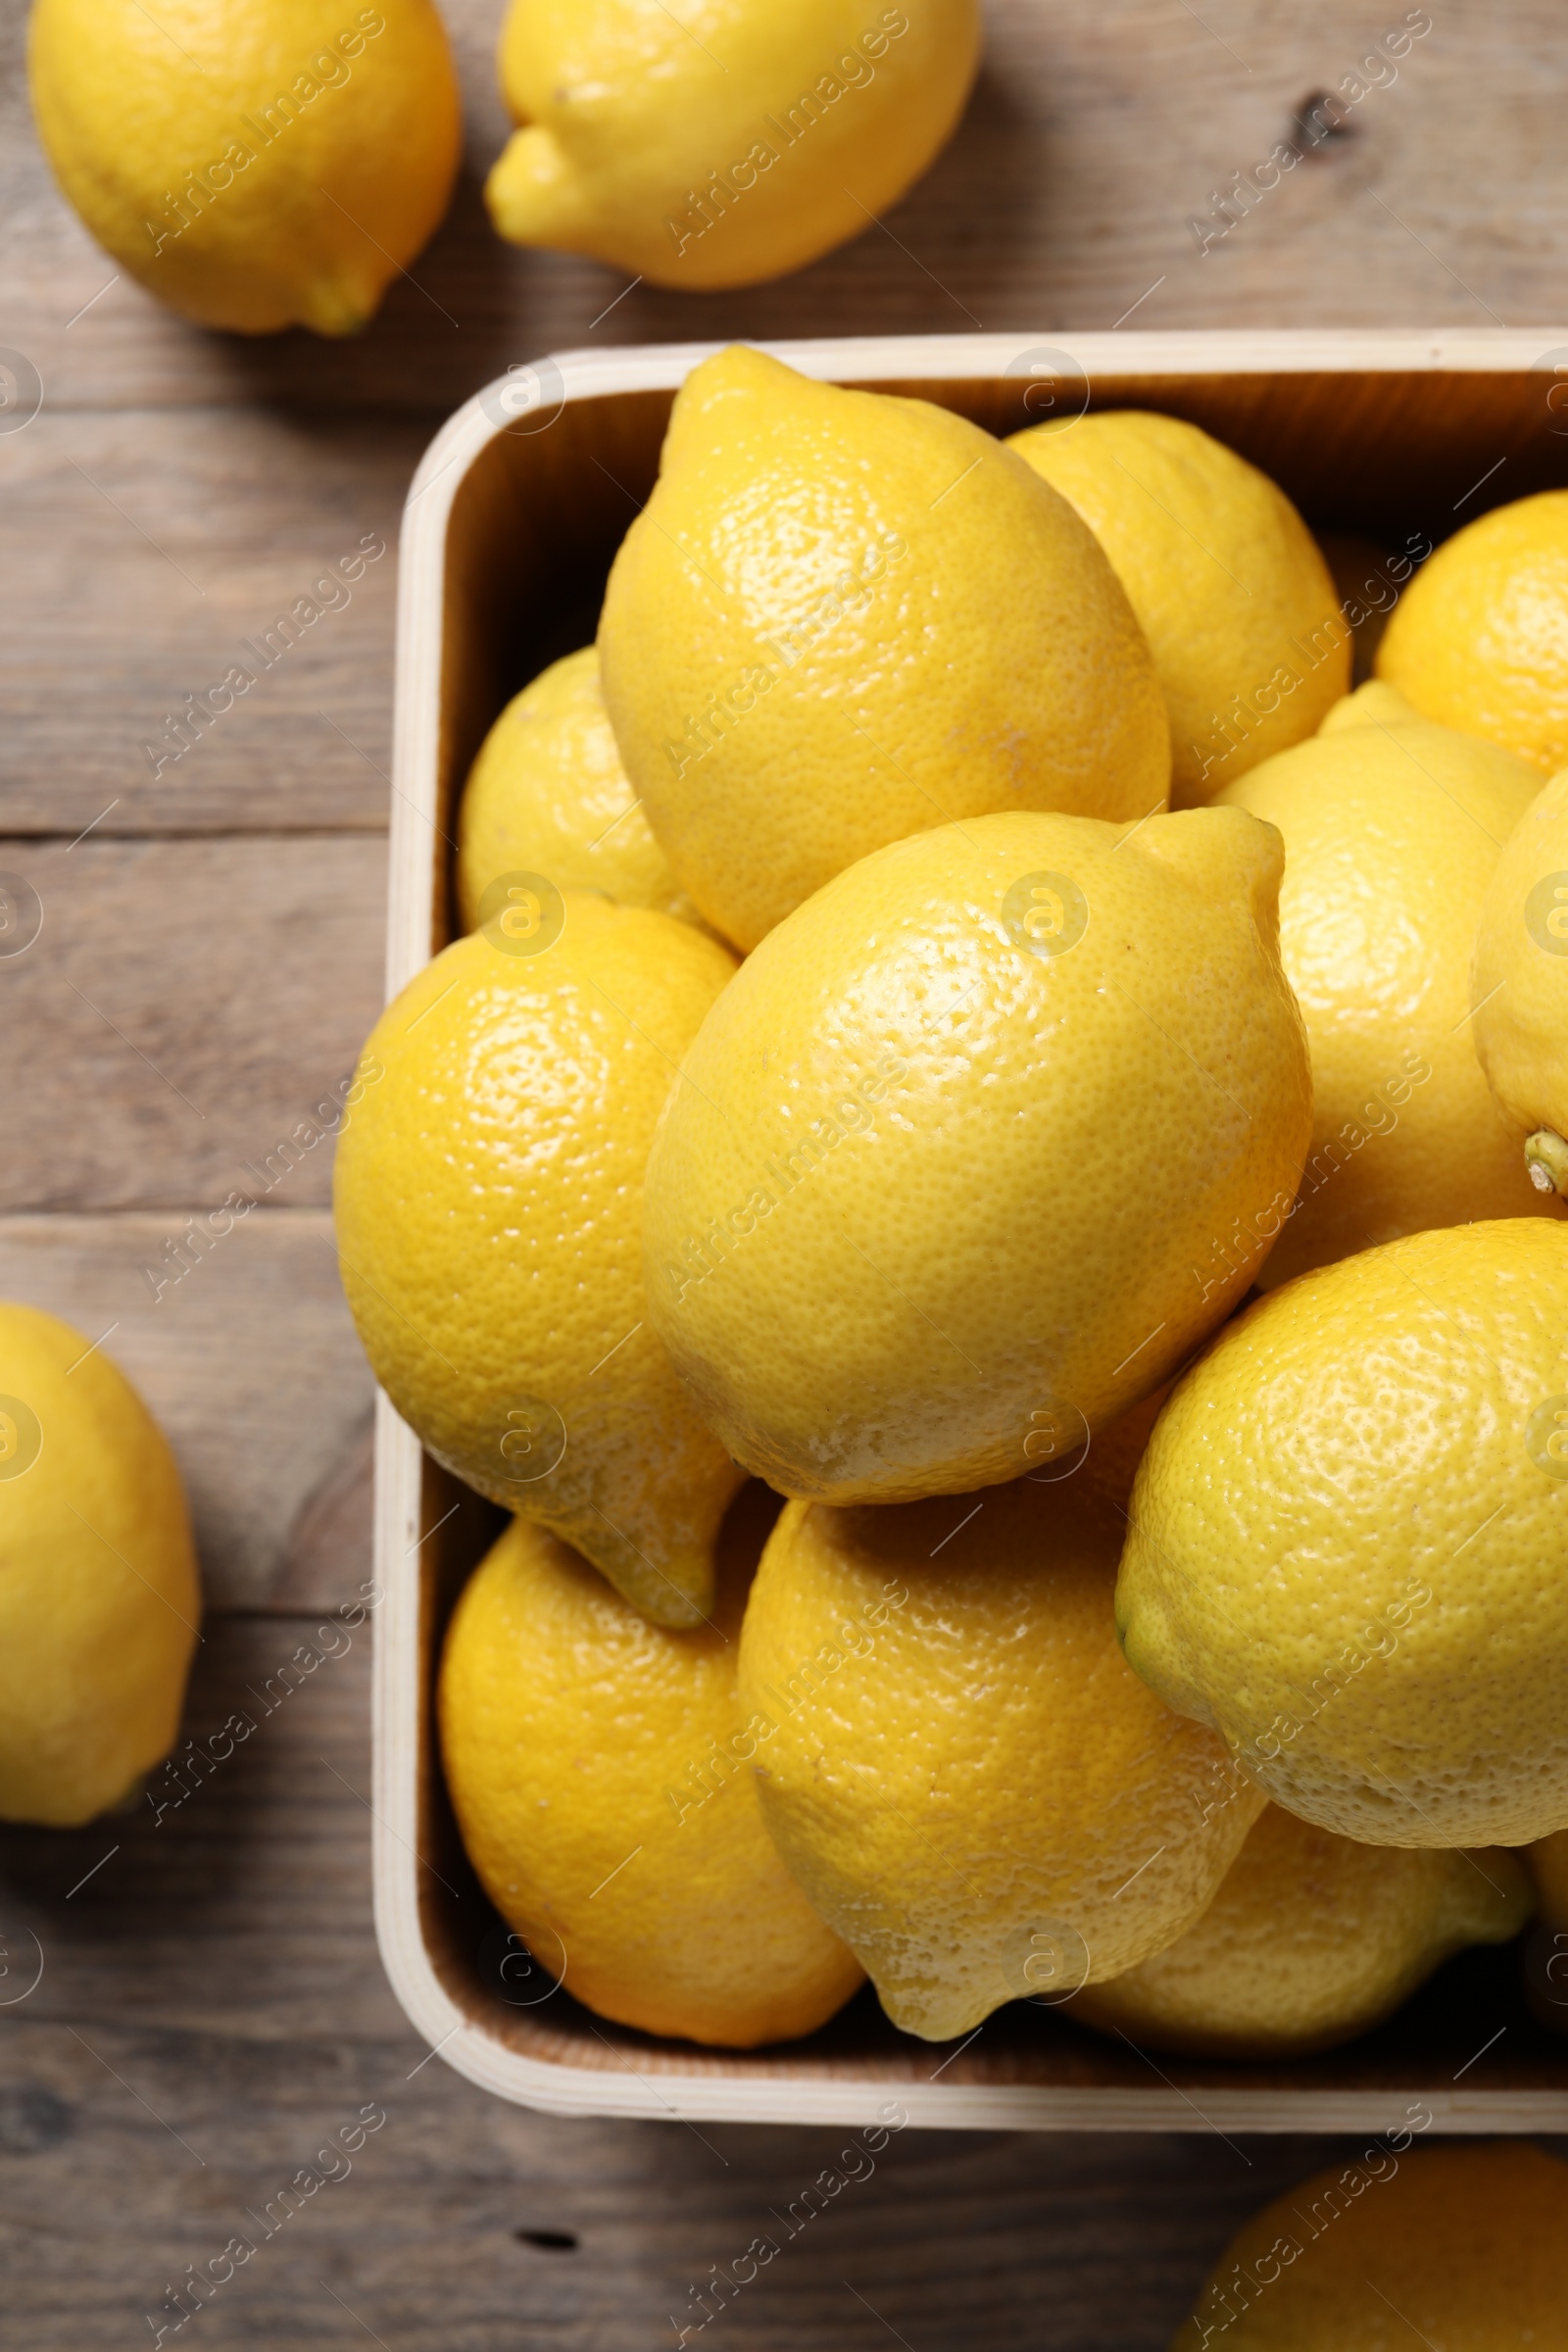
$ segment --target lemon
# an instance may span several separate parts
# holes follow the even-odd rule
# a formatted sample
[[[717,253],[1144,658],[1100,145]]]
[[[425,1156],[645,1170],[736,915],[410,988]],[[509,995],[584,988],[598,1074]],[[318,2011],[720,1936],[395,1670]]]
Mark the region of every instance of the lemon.
[[[485,916],[485,891],[516,871],[541,873],[559,890],[598,890],[617,904],[652,907],[684,917],[692,914],[624,774],[603,700],[597,650],[591,646],[553,664],[509,703],[487,735],[466,781],[460,806],[456,887],[464,927],[476,929]]]
[[[1568,1193],[1568,808],[1567,772],[1546,784],[1502,848],[1483,900],[1476,935],[1472,984],[1474,1044],[1481,1067],[1533,1184],[1542,1192]]]
[[[511,0],[498,57],[504,95],[520,127],[492,171],[485,194],[496,228],[511,241],[589,254],[658,285],[711,288],[751,285],[797,269],[862,231],[917,178],[951,135],[974,79],[980,37],[976,0],[908,0],[907,9],[862,0],[686,0],[674,11],[654,0]]]
[[[1333,706],[1324,717],[1318,731],[1320,736],[1329,736],[1343,730],[1371,726],[1394,728],[1422,723],[1421,715],[1403,695],[1385,681],[1369,678]]]
[[[1376,673],[1398,690],[1426,716],[1499,744],[1547,777],[1568,763],[1568,491],[1556,490],[1526,498],[1481,516],[1436,550],[1406,589],[1377,650]]]
[[[119,1802],[172,1746],[201,1606],[185,1494],[167,1442],[140,1397],[100,1348],[70,1326],[29,1306],[0,1303],[0,1819],[74,1828]]]
[[[1162,1381],[1248,1286],[1210,1276],[1211,1252],[1260,1201],[1293,1198],[1311,1117],[1304,1036],[1273,949],[1279,836],[1239,811],[1201,809],[1125,829],[1065,815],[1000,814],[917,835],[860,861],[797,910],[744,964],[694,1041],[649,1161],[643,1227],[650,1314],[706,1418],[737,1459],[783,1493],[840,1502],[904,1500],[1000,1482],[1029,1469],[1043,1447],[1102,1428]]]
[[[1334,2046],[1371,2029],[1398,2007],[1446,1958],[1468,1944],[1509,1941],[1527,1923],[1534,1905],[1526,1870],[1507,1850],[1413,1850],[1361,1844],[1308,1824],[1270,1804],[1258,1819],[1212,1903],[1180,1939],[1107,1984],[1089,1987],[1072,2003],[1072,2019],[1163,2050],[1232,2058],[1293,2057]]]
[[[712,1625],[693,1633],[658,1628],[605,1586],[577,1554],[546,1530],[515,1519],[465,1588],[447,1637],[439,1682],[440,1730],[447,1780],[466,1848],[487,1893],[537,1960],[598,2013],[648,2032],[741,2047],[804,2035],[831,2016],[861,1981],[855,1958],[812,1911],[770,1844],[746,1762],[756,1743],[736,1689],[737,1642],[751,1575],[774,1502],[760,1492],[742,1499],[725,1530]]]
[[[556,1530],[657,1621],[692,1626],[710,1605],[712,1538],[740,1476],[696,1417],[649,1322],[638,1254],[639,1210],[648,1142],[682,1053],[733,966],[725,949],[670,916],[587,896],[559,897],[542,884],[437,956],[384,1012],[359,1067],[363,1095],[338,1143],[334,1203],[345,1292],[377,1380],[434,1456],[484,1495]]]
[[[918,830],[991,811],[1054,808],[1110,819],[1143,817],[1163,804],[1169,765],[1168,728],[1148,647],[1108,562],[1074,510],[1012,453],[966,420],[926,404],[817,384],[756,350],[734,347],[695,368],[674,404],[657,488],[615,557],[599,629],[606,699],[627,771],[681,885],[713,927],[748,951],[784,915],[858,858]]]
[[[1279,827],[1287,856],[1280,897],[1281,954],[1310,1038],[1315,1107],[1312,1141],[1298,1200],[1260,1278],[1265,1287],[1377,1243],[1464,1221],[1525,1215],[1545,1207],[1490,1098],[1473,1040],[1470,957],[1483,898],[1499,852],[1533,797],[1534,772],[1503,751],[1429,722],[1391,727],[1375,721],[1327,733],[1265,763],[1216,797]],[[1270,1213],[1253,1230],[1276,1231]]]
[[[372,316],[389,281],[417,255],[443,217],[460,159],[462,130],[457,81],[441,19],[431,0],[381,0],[363,8],[344,0],[264,0],[260,7],[190,0],[37,0],[31,17],[28,66],[39,136],[62,188],[91,232],[127,273],[173,309],[206,325],[261,334],[300,323],[331,337],[355,332]]]
[[[1210,1734],[1171,1713],[1127,1668],[1116,1646],[1112,1600],[1121,1519],[1073,1473],[1001,1486],[979,1499],[944,1497],[891,1509],[790,1503],[767,1544],[746,1615],[739,1667],[742,1701],[758,1732],[756,1759],[763,1815],[781,1853],[818,1911],[857,1952],[896,2026],[932,2040],[967,2033],[1011,1997],[1056,1998],[1133,1966],[1184,1933],[1210,1902],[1262,1802]]]
[[[1444,2352],[1566,2352],[1563,2244],[1568,2231],[1568,2167],[1535,2147],[1518,2143],[1411,2147],[1413,2133],[1431,2125],[1431,2109],[1416,2099],[1369,2146],[1286,2192],[1248,2223],[1222,2254],[1170,2352],[1200,2352],[1223,2342],[1227,2352],[1390,2352],[1422,2341]]]
[[[1174,416],[1125,409],[1045,423],[1013,435],[1009,444],[1078,510],[1109,557],[1149,641],[1169,714],[1172,748],[1171,806],[1183,808],[1209,800],[1219,786],[1308,735],[1349,684],[1352,633],[1318,547],[1291,502],[1269,477],[1199,427]]]
[[[1128,1660],[1176,1708],[1219,1729],[1244,1766],[1277,1803],[1344,1836],[1399,1846],[1525,1844],[1568,1826],[1568,1588],[1560,1567],[1568,1538],[1568,1397],[1561,1345],[1568,1318],[1568,1230],[1525,1218],[1424,1233],[1336,1263],[1273,1293],[1232,1323],[1173,1391],[1138,1472],[1116,1603]]]

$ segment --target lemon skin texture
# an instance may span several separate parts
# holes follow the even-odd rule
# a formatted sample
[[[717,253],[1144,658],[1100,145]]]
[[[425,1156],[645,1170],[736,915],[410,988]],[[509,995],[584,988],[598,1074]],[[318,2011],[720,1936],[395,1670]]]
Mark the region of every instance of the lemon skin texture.
[[[1019,457],[965,420],[923,403],[816,384],[756,350],[734,347],[695,368],[674,403],[656,490],[615,556],[600,622],[605,697],[627,771],[681,885],[718,932],[748,952],[790,910],[860,856],[944,820],[1029,808],[1134,820],[1163,806],[1169,767],[1168,728],[1151,656],[1124,593],[1088,526]]]
[[[687,918],[692,914],[626,779],[603,700],[597,650],[591,646],[555,663],[508,703],[486,737],[466,783],[459,810],[456,887],[464,929],[480,927],[485,891],[501,877],[518,872],[543,874],[560,891],[598,890],[616,904],[651,907]]]
[[[703,1414],[735,1457],[783,1494],[834,1501],[900,1501],[1001,1482],[1035,1467],[1049,1426],[1098,1431],[1153,1389],[1241,1297],[1265,1245],[1221,1247],[1258,1203],[1294,1198],[1311,1115],[1305,1039],[1273,947],[1279,836],[1240,811],[1203,809],[1125,828],[1056,814],[993,816],[912,837],[860,861],[798,910],[749,958],[698,1032],[650,1157],[643,1222],[650,1314]]]
[[[1462,529],[1434,553],[1406,588],[1379,646],[1375,670],[1430,718],[1474,734],[1509,750],[1548,777],[1568,763],[1568,490],[1542,493],[1494,511]]]
[[[345,1292],[376,1379],[433,1455],[485,1496],[558,1531],[660,1623],[696,1625],[711,1604],[711,1541],[741,1476],[698,1419],[647,1319],[637,1239],[648,1142],[682,1053],[733,966],[726,950],[670,916],[576,895],[560,903],[564,926],[541,925],[539,953],[512,953],[502,918],[447,948],[389,1006],[369,1038],[359,1073],[363,1093],[340,1138],[334,1178],[337,1235]]]
[[[519,128],[492,172],[485,194],[497,231],[514,242],[582,252],[659,285],[707,290],[755,284],[798,269],[867,228],[870,218],[898,200],[946,143],[964,106],[978,62],[980,33],[976,0],[915,0],[885,9],[878,0],[704,0],[673,13],[649,0],[512,0],[498,56],[503,91]]]
[[[1212,1898],[1261,1803],[1213,1736],[1172,1714],[1126,1667],[1116,1644],[1111,1601],[1121,1522],[1074,1473],[1060,1480],[1021,1479],[974,1502],[948,1496],[891,1509],[788,1504],[765,1550],[746,1615],[739,1670],[743,1706],[768,1727],[755,1757],[764,1817],[781,1853],[818,1911],[856,1951],[895,2025],[929,2040],[966,2034],[1009,1998],[1058,1998],[1136,1964],[1185,1932]]]
[[[736,1689],[737,1647],[748,1586],[777,1500],[755,1489],[739,1497],[723,1533],[712,1624],[683,1633],[656,1626],[610,1589],[578,1555],[546,1529],[515,1519],[466,1586],[447,1635],[439,1681],[440,1734],[447,1780],[466,1845],[488,1895],[537,1959],[597,2013],[647,2032],[744,2048],[798,2037],[825,2022],[862,1982],[858,1963],[815,1914],[780,1861],[763,1825],[748,1757],[757,1743]]]
[[[1553,1222],[1525,1218],[1421,1234],[1298,1278],[1239,1316],[1175,1387],[1138,1470],[1116,1607],[1128,1661],[1175,1707],[1220,1730],[1242,1765],[1278,1804],[1343,1836],[1397,1846],[1524,1845],[1568,1826],[1568,1409],[1560,1348],[1568,1308],[1568,1232]]]
[[[374,314],[386,285],[421,249],[444,215],[460,158],[462,130],[457,81],[441,19],[431,0],[381,0],[364,9],[335,0],[269,0],[254,8],[193,0],[161,0],[155,17],[132,0],[36,0],[29,27],[29,74],[38,132],[58,181],[87,227],[122,269],[172,309],[205,325],[260,334],[301,323],[330,337],[354,333]]]
[[[1310,1038],[1316,1114],[1299,1198],[1259,1279],[1266,1289],[1310,1268],[1411,1232],[1556,1209],[1532,1187],[1519,1148],[1494,1107],[1473,1041],[1470,958],[1486,888],[1502,848],[1532,800],[1533,772],[1509,754],[1431,723],[1393,727],[1376,722],[1320,736],[1260,766],[1217,797],[1279,827],[1287,853],[1280,901],[1281,953]]]
[[[1323,557],[1293,504],[1269,477],[1196,425],[1164,415],[1125,409],[1028,427],[1007,443],[1072,504],[1097,536],[1120,578],[1151,647],[1169,715],[1172,747],[1171,807],[1195,807],[1261,760],[1309,735],[1349,683],[1353,637]]]
[[[1411,2146],[1412,2132],[1428,2128],[1432,2111],[1419,2099],[1400,2109],[1391,2095],[1391,2126],[1369,2148],[1293,2187],[1249,2222],[1226,2248],[1170,2351],[1195,2352],[1222,2341],[1230,2352],[1386,2352],[1420,2335],[1444,2352],[1564,2352],[1568,2345],[1568,2166],[1525,2142]]]
[[[1392,728],[1423,723],[1421,715],[1396,689],[1378,679],[1368,679],[1331,707],[1318,728],[1319,736],[1326,737],[1344,730],[1369,726]]]
[[[1526,1927],[1535,1905],[1529,1878],[1522,1862],[1502,1848],[1469,1852],[1364,1845],[1310,1825],[1273,1805],[1258,1818],[1211,1905],[1179,1940],[1107,1984],[1087,1987],[1071,2006],[1072,2019],[1165,2051],[1237,2059],[1300,2056],[1345,2042],[1389,2017],[1449,1955],[1472,1943],[1508,1941]]]
[[[1568,1192],[1568,772],[1545,785],[1504,845],[1487,887],[1477,927],[1471,987],[1475,1011],[1472,1028],[1479,1064],[1534,1187],[1546,1194]]]
[[[68,1829],[86,1823],[124,1797],[174,1743],[200,1610],[199,1585],[186,1501],[169,1445],[139,1396],[102,1349],[74,1328],[32,1307],[0,1305],[0,1819]]]

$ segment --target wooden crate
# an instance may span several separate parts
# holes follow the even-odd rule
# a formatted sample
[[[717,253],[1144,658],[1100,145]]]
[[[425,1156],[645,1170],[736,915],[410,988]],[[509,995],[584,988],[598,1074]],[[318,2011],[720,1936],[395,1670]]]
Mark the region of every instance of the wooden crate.
[[[382,1397],[377,1431],[376,1553],[380,1585],[374,1703],[376,1920],[384,1965],[407,2014],[448,2064],[498,2095],[558,2113],[868,2125],[889,2099],[920,2126],[1067,2130],[1390,2131],[1417,2112],[1447,2131],[1568,2131],[1568,2045],[1531,2021],[1514,1949],[1461,1955],[1389,2025],[1346,2049],[1293,2064],[1251,2065],[1148,2056],[1073,2025],[1069,2008],[1014,2003],[955,2054],[895,2033],[867,1987],[818,2034],[764,2053],[736,2054],[661,2040],[599,2020],[514,1951],[465,1859],[442,1781],[431,1703],[441,1638],[457,1593],[504,1519],[434,1465]],[[1568,328],[1444,334],[1292,331],[845,339],[769,347],[811,376],[936,401],[1000,433],[1088,405],[1153,407],[1197,421],[1279,479],[1312,524],[1396,545],[1417,531],[1436,543],[1489,507],[1568,479]],[[502,378],[460,410],[430,447],[410,490],[402,546],[387,986],[395,994],[454,934],[450,874],[455,807],[468,763],[505,701],[551,660],[592,639],[605,577],[621,535],[651,488],[673,392],[708,345],[566,354]]]

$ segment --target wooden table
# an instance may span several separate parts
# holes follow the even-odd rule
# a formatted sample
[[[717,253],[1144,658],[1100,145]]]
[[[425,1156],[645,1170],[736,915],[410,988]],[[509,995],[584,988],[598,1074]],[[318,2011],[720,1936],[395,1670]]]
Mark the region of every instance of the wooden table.
[[[1,439],[0,862],[40,894],[44,930],[26,956],[0,963],[0,1294],[43,1303],[105,1339],[171,1430],[196,1504],[209,1607],[186,1730],[212,1731],[367,1574],[369,1392],[328,1250],[328,1149],[305,1153],[222,1245],[163,1289],[183,1221],[246,1181],[346,1072],[379,1003],[396,526],[406,477],[442,415],[511,362],[580,344],[868,330],[1340,323],[1543,324],[1543,349],[1568,343],[1567,25],[1553,0],[1435,6],[1433,27],[1333,140],[1203,249],[1216,194],[1265,157],[1305,102],[1351,72],[1385,23],[1343,0],[992,0],[986,73],[953,149],[885,225],[787,282],[724,298],[661,295],[575,259],[512,252],[489,234],[478,189],[505,131],[491,70],[497,0],[451,5],[468,110],[468,158],[449,221],[358,343],[209,337],[154,308],[94,247],[54,190],[31,138],[21,80],[22,8],[10,0],[0,335],[42,378],[42,413]],[[366,2106],[387,2120],[189,2325],[207,2346],[379,2340],[392,2352],[494,2352],[528,2342],[603,2352],[674,2342],[690,2295],[837,2153],[835,2132],[559,2123],[489,2101],[425,2053],[390,1998],[368,1913],[368,1631],[304,1686],[186,1803],[68,1834],[0,1833],[0,2225],[7,2318],[30,2352],[146,2342],[186,2265],[204,2265]],[[939,2352],[1021,2341],[1148,2351],[1164,2343],[1228,2231],[1257,2201],[1336,2152],[1323,2141],[1225,2141],[1197,2115],[1183,2139],[905,2136],[715,2324],[738,2352],[805,2340]],[[153,773],[165,720],[368,533],[389,550],[190,752]]]

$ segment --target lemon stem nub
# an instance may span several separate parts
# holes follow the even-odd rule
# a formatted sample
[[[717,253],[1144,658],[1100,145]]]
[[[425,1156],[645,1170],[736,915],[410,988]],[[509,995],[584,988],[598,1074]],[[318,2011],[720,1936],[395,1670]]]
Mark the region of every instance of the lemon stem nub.
[[[1550,1129],[1541,1129],[1529,1136],[1525,1145],[1525,1162],[1532,1184],[1541,1192],[1568,1193],[1568,1141]]]

